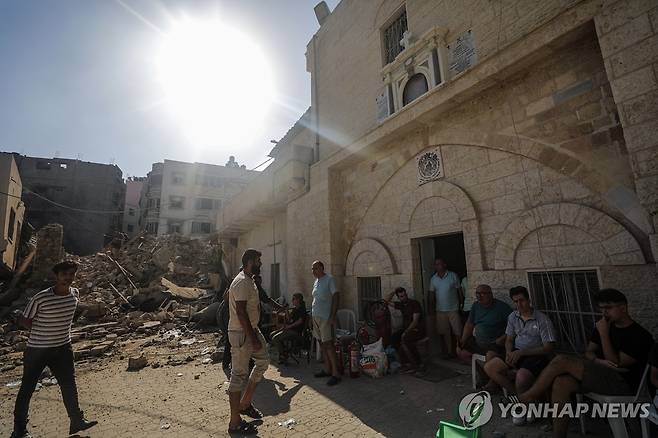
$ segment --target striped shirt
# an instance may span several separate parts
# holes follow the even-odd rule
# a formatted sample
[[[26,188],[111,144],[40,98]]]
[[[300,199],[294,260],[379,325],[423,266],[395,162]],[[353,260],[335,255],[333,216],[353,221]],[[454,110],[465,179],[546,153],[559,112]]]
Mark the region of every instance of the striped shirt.
[[[78,302],[78,290],[74,288],[70,288],[70,294],[63,296],[56,295],[53,288],[51,287],[36,294],[29,302],[23,313],[24,317],[32,320],[32,324],[27,344],[28,347],[35,347],[39,348],[48,347],[56,347],[65,345],[71,342],[70,332],[72,321]]]

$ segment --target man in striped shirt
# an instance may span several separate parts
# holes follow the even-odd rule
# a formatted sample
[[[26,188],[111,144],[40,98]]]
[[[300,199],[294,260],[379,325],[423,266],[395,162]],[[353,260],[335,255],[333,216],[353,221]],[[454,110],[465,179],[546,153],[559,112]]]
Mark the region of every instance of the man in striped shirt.
[[[29,403],[43,369],[48,366],[58,381],[70,422],[70,435],[94,426],[98,422],[86,420],[79,407],[70,334],[71,325],[78,303],[78,290],[71,287],[78,267],[77,263],[66,261],[57,264],[53,268],[56,280],[56,285],[38,293],[30,300],[19,322],[30,330],[26,350],[24,354],[22,383],[17,397],[14,412],[14,429],[11,438],[27,438],[32,437],[27,430]]]

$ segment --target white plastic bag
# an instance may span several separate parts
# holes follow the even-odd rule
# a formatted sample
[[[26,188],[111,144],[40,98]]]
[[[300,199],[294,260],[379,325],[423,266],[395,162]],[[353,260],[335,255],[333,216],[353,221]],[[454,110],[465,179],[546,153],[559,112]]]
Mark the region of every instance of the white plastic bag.
[[[362,356],[366,356],[378,353],[384,353],[383,343],[383,339],[380,337],[377,341],[371,344],[368,344],[363,346],[363,350],[361,354]]]

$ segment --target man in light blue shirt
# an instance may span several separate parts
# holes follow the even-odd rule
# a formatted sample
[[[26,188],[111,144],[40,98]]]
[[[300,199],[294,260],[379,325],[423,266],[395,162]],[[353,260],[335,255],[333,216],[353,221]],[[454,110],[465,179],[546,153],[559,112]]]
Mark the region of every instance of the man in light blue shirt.
[[[442,357],[447,358],[454,357],[455,346],[461,337],[462,327],[461,317],[459,311],[463,298],[461,291],[461,284],[457,274],[448,270],[445,261],[440,258],[435,261],[435,269],[436,273],[430,278],[430,301],[433,301],[436,314],[436,328],[441,342]]]
[[[315,374],[315,377],[329,377],[327,383],[330,387],[340,382],[340,376],[334,346],[334,330],[336,323],[336,313],[338,309],[339,299],[339,293],[337,289],[335,279],[330,275],[324,272],[324,264],[320,261],[315,260],[312,265],[312,273],[316,279],[313,286],[312,295],[313,299],[312,306],[313,333],[315,338],[320,342],[323,353],[325,369]]]

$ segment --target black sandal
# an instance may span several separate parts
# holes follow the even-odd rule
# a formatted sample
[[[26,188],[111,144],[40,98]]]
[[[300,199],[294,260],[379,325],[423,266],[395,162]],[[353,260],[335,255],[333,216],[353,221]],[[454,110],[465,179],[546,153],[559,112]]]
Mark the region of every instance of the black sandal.
[[[235,428],[231,428],[229,425],[228,432],[229,434],[250,435],[254,435],[258,433],[256,426],[252,424],[248,423],[244,420],[241,420],[240,424]]]
[[[246,415],[254,419],[259,419],[263,418],[263,416],[262,412],[257,409],[252,404],[247,407],[247,408],[240,411],[240,414]]]

